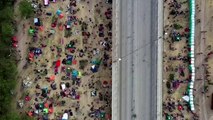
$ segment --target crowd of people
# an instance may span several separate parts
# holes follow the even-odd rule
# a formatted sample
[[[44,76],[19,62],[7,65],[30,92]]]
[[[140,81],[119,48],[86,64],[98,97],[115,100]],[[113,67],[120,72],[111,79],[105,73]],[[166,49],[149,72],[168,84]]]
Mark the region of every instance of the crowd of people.
[[[164,7],[165,11],[164,16],[166,18],[164,22],[165,23],[164,30],[164,55],[163,59],[164,73],[165,71],[163,83],[166,88],[163,88],[164,95],[163,96],[163,118],[167,120],[178,120],[182,119],[187,120],[193,119],[194,120],[198,120],[199,118],[198,114],[195,112],[191,111],[189,103],[189,94],[187,90],[188,85],[190,81],[190,76],[189,63],[190,65],[189,52],[190,49],[189,44],[189,38],[190,34],[189,25],[189,1],[181,2],[182,1],[172,0],[164,0]]]
[[[27,29],[30,36],[31,36],[32,40],[29,44],[30,46],[27,57],[28,63],[23,67],[26,71],[22,78],[23,80],[24,93],[22,98],[18,102],[18,104],[21,109],[21,113],[26,113],[31,117],[35,117],[39,120],[60,119],[66,120],[71,119],[80,119],[85,120],[104,119],[111,120],[111,87],[112,83],[111,79],[112,59],[112,12],[112,8],[111,3],[106,3],[102,0],[87,1],[85,0],[68,0],[50,1],[49,5],[45,6],[37,0],[33,0],[33,4],[35,8],[35,14],[34,23],[32,22],[28,25],[22,25]]]

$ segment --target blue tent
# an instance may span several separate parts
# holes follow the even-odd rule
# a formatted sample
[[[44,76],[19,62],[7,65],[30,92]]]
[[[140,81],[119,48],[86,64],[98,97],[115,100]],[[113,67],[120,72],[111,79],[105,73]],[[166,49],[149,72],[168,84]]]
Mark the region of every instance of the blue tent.
[[[90,70],[94,73],[98,71],[98,67],[99,66],[93,65]]]
[[[77,70],[73,70],[72,72],[72,76],[76,78],[78,75],[78,71]]]
[[[34,53],[34,54],[38,54],[36,55],[41,54],[42,54],[42,52],[40,48],[35,48]]]
[[[62,13],[61,10],[57,10],[56,13],[58,15],[60,15]]]
[[[67,55],[67,59],[68,61],[72,61],[73,57],[72,55]]]

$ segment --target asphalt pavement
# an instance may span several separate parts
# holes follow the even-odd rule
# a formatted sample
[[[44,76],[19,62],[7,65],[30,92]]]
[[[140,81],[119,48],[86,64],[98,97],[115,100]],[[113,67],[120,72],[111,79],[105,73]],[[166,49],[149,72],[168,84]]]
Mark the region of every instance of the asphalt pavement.
[[[119,98],[120,102],[119,108],[120,106],[120,120],[157,120],[157,65],[158,29],[158,5],[157,0],[120,0],[120,35],[119,48],[120,48],[118,57],[122,59],[119,62],[120,71],[119,75],[120,83],[120,94]]]

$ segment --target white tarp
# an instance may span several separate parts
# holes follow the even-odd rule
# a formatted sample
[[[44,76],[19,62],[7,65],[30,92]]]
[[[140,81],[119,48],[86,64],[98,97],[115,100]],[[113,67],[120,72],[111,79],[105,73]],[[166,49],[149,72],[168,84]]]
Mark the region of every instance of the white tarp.
[[[64,113],[62,117],[62,120],[68,120],[68,113]]]
[[[63,91],[64,91],[66,87],[65,84],[61,84],[61,87]]]
[[[185,101],[189,102],[189,96],[184,96],[182,97]]]
[[[45,6],[49,5],[49,0],[44,0],[44,5],[47,5]]]
[[[34,24],[37,23],[38,23],[38,18],[34,18]]]

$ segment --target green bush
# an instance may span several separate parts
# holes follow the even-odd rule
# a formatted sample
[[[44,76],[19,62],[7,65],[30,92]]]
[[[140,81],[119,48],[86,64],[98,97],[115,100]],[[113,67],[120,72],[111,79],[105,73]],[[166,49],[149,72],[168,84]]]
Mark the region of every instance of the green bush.
[[[10,93],[10,91],[14,89],[16,84],[17,68],[15,61],[15,58],[8,55],[12,52],[11,47],[11,38],[14,34],[14,27],[15,27],[13,23],[14,16],[13,11],[14,13],[13,8],[14,0],[0,0],[0,27],[1,25],[0,30],[0,63],[0,120],[28,120],[28,118],[20,116],[18,113],[15,113],[11,111],[11,106],[12,96]]]
[[[32,17],[34,13],[33,8],[31,5],[31,3],[26,0],[22,0],[19,5],[19,10],[20,12],[22,17],[24,17],[28,18]]]
[[[173,81],[174,79],[174,74],[170,74],[169,77],[169,81]]]

